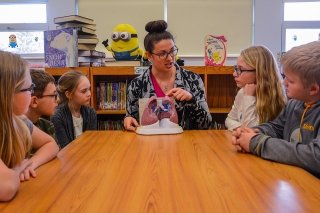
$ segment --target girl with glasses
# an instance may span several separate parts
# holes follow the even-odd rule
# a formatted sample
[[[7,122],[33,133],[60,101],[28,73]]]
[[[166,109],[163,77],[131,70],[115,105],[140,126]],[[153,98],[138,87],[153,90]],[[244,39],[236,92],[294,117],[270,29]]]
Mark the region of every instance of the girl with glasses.
[[[53,138],[36,127],[23,115],[27,112],[31,98],[31,94],[34,88],[34,84],[32,83],[27,63],[17,55],[8,52],[0,51],[0,136],[0,201],[7,201],[13,198],[15,194],[19,189],[20,181],[28,180],[32,177],[36,177],[35,169],[55,157],[59,149]],[[32,156],[30,154],[31,149],[36,150]]]
[[[152,21],[146,24],[145,28],[148,33],[144,39],[144,45],[146,52],[146,56],[152,65],[141,75],[132,80],[127,90],[126,116],[124,120],[124,127],[128,130],[135,131],[139,124],[139,99],[144,98],[159,97],[163,97],[167,96],[175,99],[175,106],[178,116],[178,122],[181,127],[185,129],[205,129],[209,128],[212,120],[206,100],[203,82],[199,75],[190,71],[184,69],[178,65],[175,60],[178,51],[172,34],[167,31],[167,23],[161,19],[157,21]]]
[[[237,87],[240,88],[235,98],[235,100],[231,110],[229,113],[225,122],[226,126],[229,130],[234,130],[241,126],[251,127],[274,119],[281,111],[285,105],[286,99],[281,82],[280,74],[278,70],[276,62],[271,52],[265,46],[252,46],[243,50],[242,50],[237,60],[237,64],[234,68],[234,72],[233,74]]]

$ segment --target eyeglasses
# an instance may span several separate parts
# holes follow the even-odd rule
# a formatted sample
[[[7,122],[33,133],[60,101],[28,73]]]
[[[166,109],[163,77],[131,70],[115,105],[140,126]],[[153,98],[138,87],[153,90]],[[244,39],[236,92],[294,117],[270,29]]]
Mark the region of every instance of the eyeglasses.
[[[176,56],[178,52],[178,48],[176,47],[174,48],[169,52],[164,51],[160,53],[155,53],[151,52],[151,54],[156,55],[160,58],[159,59],[165,60],[170,55],[171,57],[175,57]]]
[[[48,95],[43,95],[39,98],[48,97],[54,97],[54,99],[56,102],[59,96],[58,94],[50,94]]]
[[[22,89],[18,91],[21,92],[23,92],[30,91],[31,95],[32,93],[33,95],[34,89],[36,86],[33,82],[29,88]]]
[[[132,34],[128,32],[113,32],[111,36],[112,40],[115,41],[121,40],[125,41],[129,41],[132,38],[136,38],[138,37],[137,34]]]
[[[245,70],[240,68],[236,65],[234,65],[234,72],[236,72],[238,78],[243,72],[256,72],[256,70],[255,69],[251,70]]]

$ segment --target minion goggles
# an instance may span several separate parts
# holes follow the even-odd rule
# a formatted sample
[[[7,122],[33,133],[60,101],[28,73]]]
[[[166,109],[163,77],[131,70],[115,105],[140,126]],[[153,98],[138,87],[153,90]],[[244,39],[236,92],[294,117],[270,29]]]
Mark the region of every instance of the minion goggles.
[[[115,41],[121,40],[125,41],[129,41],[132,38],[136,38],[138,37],[137,34],[131,34],[128,32],[113,32],[111,36],[112,40]]]

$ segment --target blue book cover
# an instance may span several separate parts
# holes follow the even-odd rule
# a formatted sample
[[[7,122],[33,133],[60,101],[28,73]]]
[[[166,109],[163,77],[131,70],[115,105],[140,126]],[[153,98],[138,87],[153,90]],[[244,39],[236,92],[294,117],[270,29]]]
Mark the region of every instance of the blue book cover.
[[[65,29],[50,30],[44,31],[44,42],[45,62],[48,67],[78,67],[78,59],[77,36],[77,30],[70,28],[63,28]]]

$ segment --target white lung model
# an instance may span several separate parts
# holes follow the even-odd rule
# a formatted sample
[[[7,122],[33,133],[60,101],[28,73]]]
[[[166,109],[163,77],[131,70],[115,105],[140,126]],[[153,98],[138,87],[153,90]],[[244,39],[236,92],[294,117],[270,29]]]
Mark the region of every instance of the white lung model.
[[[173,99],[168,97],[158,98],[154,96],[149,99],[140,99],[139,102],[140,126],[136,129],[136,133],[144,135],[165,134],[175,134],[182,133],[183,129],[178,125],[178,116],[175,107],[175,103]]]

